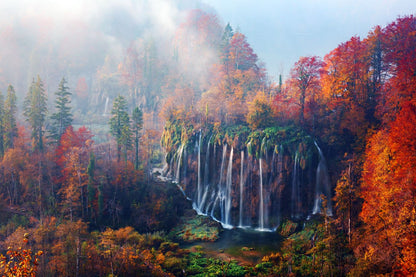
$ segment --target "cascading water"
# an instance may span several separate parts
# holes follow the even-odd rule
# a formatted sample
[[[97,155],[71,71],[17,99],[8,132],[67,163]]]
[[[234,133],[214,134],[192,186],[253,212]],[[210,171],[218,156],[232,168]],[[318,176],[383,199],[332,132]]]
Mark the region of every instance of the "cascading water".
[[[242,149],[241,154],[241,162],[240,167],[241,165],[240,174],[240,193],[239,210],[239,227],[242,228],[243,226],[243,208],[244,190],[244,152]]]
[[[109,98],[107,95],[105,103],[104,108],[103,116],[107,115],[109,102]]]
[[[281,144],[278,151],[277,164],[277,182],[276,180],[278,196],[277,199],[277,225],[281,224],[280,223],[281,213],[281,201],[282,203],[281,189],[283,178],[283,147]]]
[[[311,213],[315,214],[320,213],[322,204],[321,194],[326,197],[327,205],[327,215],[332,216],[331,192],[329,176],[325,158],[319,146],[315,141],[314,143],[319,153],[319,162],[316,173],[315,199],[314,203],[313,212]]]
[[[232,147],[230,152],[228,168],[227,167],[226,187],[224,201],[224,209],[225,207],[224,214],[224,222],[223,222],[228,228],[232,228],[231,221],[231,217],[230,215],[232,199],[231,200],[232,180],[232,169],[233,151],[233,147]]]
[[[205,207],[205,205],[210,188],[209,177],[210,177],[209,172],[210,151],[210,143],[212,136],[208,139],[206,155],[205,161],[204,174],[204,191],[201,202],[199,208],[204,214],[206,214],[209,207]]]
[[[299,154],[300,153],[296,152],[294,162],[294,164],[292,176],[292,185],[291,206],[291,218],[295,218],[299,217],[299,211],[300,191],[299,168]]]
[[[259,208],[259,228],[260,230],[264,230],[264,205],[263,186],[263,179],[262,162],[262,158],[260,158],[259,161],[259,174],[260,178],[259,193],[260,197]]]
[[[214,201],[212,205],[211,213],[211,217],[218,221],[221,221],[217,219],[216,218],[214,214],[215,209],[218,202],[220,203],[220,207],[221,219],[223,218],[223,213],[224,209],[223,204],[223,197],[224,199],[223,192],[223,180],[224,170],[224,166],[227,150],[227,144],[224,144],[223,147],[222,157],[220,171],[219,179],[217,187],[217,193]]]
[[[200,210],[201,196],[202,192],[201,177],[201,143],[202,131],[200,131],[199,134],[198,153],[198,168],[197,191],[197,206]]]
[[[291,144],[278,144],[271,148],[271,141],[263,137],[257,141],[251,138],[249,143],[239,149],[241,155],[239,159],[234,157],[235,145],[230,147],[225,143],[217,143],[218,136],[213,140],[214,135],[204,137],[202,129],[187,141],[193,142],[194,148],[185,143],[180,144],[172,158],[168,161],[170,168],[168,173],[181,190],[186,187],[185,195],[192,195],[193,208],[200,214],[210,216],[215,220],[221,223],[224,228],[255,228],[260,231],[271,231],[278,227],[283,218],[289,218],[300,219],[308,213],[306,203],[313,203],[313,213],[320,213],[322,204],[319,197],[322,193],[330,199],[330,188],[326,162],[321,150],[316,144],[319,154],[318,168],[312,167],[310,149],[314,141],[305,139]],[[330,200],[327,211],[332,212]],[[238,176],[233,176],[233,172],[240,171]],[[311,179],[316,169],[316,179]],[[289,149],[296,149],[296,152],[290,152]],[[308,200],[308,194],[314,198]]]
[[[175,180],[179,185],[180,181],[180,170],[182,162],[182,158],[184,147],[186,145],[182,144],[181,145],[178,150],[177,168],[175,175]]]

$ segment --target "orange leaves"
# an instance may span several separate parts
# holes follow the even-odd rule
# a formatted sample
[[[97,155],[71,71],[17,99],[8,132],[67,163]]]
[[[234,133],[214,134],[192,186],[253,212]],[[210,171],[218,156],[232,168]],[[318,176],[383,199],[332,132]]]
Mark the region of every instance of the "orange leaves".
[[[87,168],[89,159],[88,159],[93,141],[91,140],[92,136],[90,132],[86,127],[82,127],[75,131],[73,130],[72,126],[69,126],[61,138],[60,144],[56,150],[57,156],[57,162],[61,169],[63,179],[63,183],[59,193],[64,200],[63,203],[63,210],[68,213],[72,222],[73,215],[79,212],[80,206],[83,215],[84,209],[85,197],[86,195],[85,190],[88,180]]]
[[[261,128],[265,128],[271,126],[273,122],[272,111],[269,101],[264,92],[258,92],[256,96],[252,102],[248,102],[248,113],[246,117],[248,123],[250,127],[254,130]]]
[[[251,69],[257,70],[257,56],[251,47],[248,43],[245,35],[237,31],[233,36],[230,41],[229,48],[229,58],[228,60],[231,66],[235,70],[240,70],[245,71]]]
[[[367,224],[368,244],[375,249],[374,260],[380,262],[387,262],[383,259],[392,259],[393,266],[405,272],[416,273],[416,265],[408,262],[416,258],[416,249],[407,246],[416,244],[416,219],[415,215],[416,189],[416,159],[414,154],[416,150],[416,132],[415,128],[416,120],[416,106],[411,103],[405,103],[402,110],[388,130],[381,130],[370,138],[366,153],[366,160],[364,164],[362,195],[364,202],[361,214],[363,221]],[[391,253],[390,257],[381,253]]]
[[[6,256],[0,255],[0,274],[5,274],[1,276],[12,277],[29,277],[36,276],[37,271],[37,267],[39,263],[39,257],[43,255],[43,251],[38,251],[37,253],[33,254],[31,249],[27,249],[19,246],[16,250],[11,247],[8,247],[8,252],[7,250]],[[25,234],[23,241],[26,245],[28,241],[27,238],[28,234]]]

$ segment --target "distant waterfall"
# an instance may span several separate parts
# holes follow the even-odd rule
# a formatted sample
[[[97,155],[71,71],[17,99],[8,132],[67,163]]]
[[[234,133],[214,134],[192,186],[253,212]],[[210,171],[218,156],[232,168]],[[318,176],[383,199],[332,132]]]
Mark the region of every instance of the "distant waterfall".
[[[241,154],[241,161],[240,180],[240,193],[239,210],[239,227],[243,227],[243,208],[244,190],[244,152],[242,149]]]
[[[104,108],[103,116],[107,115],[108,112],[109,98],[107,95],[105,103]]]
[[[321,194],[325,195],[327,203],[327,215],[332,216],[331,190],[329,176],[327,167],[326,160],[319,146],[315,141],[315,145],[319,153],[319,162],[316,173],[315,199],[314,203],[313,212],[311,213],[315,214],[320,213],[322,204]]]

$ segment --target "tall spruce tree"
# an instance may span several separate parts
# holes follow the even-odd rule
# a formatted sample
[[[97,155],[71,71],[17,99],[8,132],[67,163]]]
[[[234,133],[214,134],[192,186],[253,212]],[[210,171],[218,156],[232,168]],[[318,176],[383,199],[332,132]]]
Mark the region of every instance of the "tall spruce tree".
[[[42,152],[44,148],[43,135],[44,131],[44,127],[47,111],[47,98],[43,87],[43,83],[39,76],[38,77],[36,82],[33,80],[28,92],[25,98],[24,105],[24,115],[32,130],[31,134],[32,142],[33,149]]]
[[[135,168],[137,171],[139,164],[139,157],[138,159],[139,153],[139,144],[140,132],[143,127],[143,115],[142,110],[138,107],[137,107],[133,110],[132,117],[132,131],[134,136],[135,150]]]
[[[70,100],[72,94],[66,84],[67,84],[65,78],[62,78],[57,92],[55,92],[56,98],[55,102],[55,106],[56,112],[52,114],[51,118],[52,122],[51,121],[50,137],[55,143],[59,142],[63,133],[65,132],[66,128],[72,124],[72,117],[71,108],[69,105],[71,102],[71,98]]]
[[[120,161],[121,152],[123,149],[124,156],[127,161],[127,152],[129,148],[130,150],[131,144],[131,139],[132,135],[130,127],[130,119],[127,111],[128,107],[126,99],[122,95],[118,95],[114,101],[113,106],[111,113],[111,117],[109,122],[110,126],[110,131],[116,140],[117,144],[117,153],[118,161]]]
[[[10,148],[13,148],[15,139],[18,135],[18,130],[16,121],[17,105],[17,97],[14,89],[12,85],[9,85],[6,98],[4,105],[4,115],[3,119],[4,135],[4,149],[6,150]]]

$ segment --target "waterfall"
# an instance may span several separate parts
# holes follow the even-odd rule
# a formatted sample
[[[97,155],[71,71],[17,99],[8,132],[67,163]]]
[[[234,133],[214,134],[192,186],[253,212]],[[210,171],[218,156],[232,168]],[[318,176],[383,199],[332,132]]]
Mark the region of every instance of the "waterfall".
[[[277,164],[277,186],[278,192],[277,196],[278,196],[277,215],[278,224],[276,225],[280,225],[281,215],[281,204],[282,200],[281,189],[283,177],[283,147],[281,144],[278,151]]]
[[[259,170],[260,182],[259,193],[260,197],[259,208],[259,229],[262,230],[264,229],[264,208],[263,185],[263,181],[262,162],[262,158],[260,158],[259,161]]]
[[[175,180],[179,185],[180,181],[180,169],[182,160],[182,156],[184,148],[185,145],[183,144],[182,143],[178,150],[177,168],[175,175]]]
[[[331,192],[329,176],[327,167],[326,160],[319,146],[315,141],[315,145],[319,153],[319,161],[316,174],[315,198],[313,210],[312,214],[316,214],[320,212],[322,203],[321,194],[325,195],[327,202],[327,215],[332,216]]]
[[[292,176],[292,186],[291,207],[291,217],[294,218],[299,216],[299,203],[300,199],[299,176],[299,154],[300,153],[296,152],[294,162],[294,166]]]
[[[212,136],[212,134],[208,141],[207,146],[206,156],[205,160],[204,175],[204,191],[200,205],[200,209],[202,213],[203,212],[207,213],[207,211],[208,207],[207,207],[204,209],[208,193],[209,193],[210,186],[209,179],[209,172],[210,152],[210,143]]]
[[[232,169],[233,151],[233,147],[232,147],[230,152],[229,161],[227,172],[226,183],[225,197],[224,202],[225,206],[224,215],[224,224],[228,227],[232,227],[230,215],[232,199],[231,200],[232,180]]]
[[[197,191],[197,207],[200,208],[201,198],[202,189],[201,184],[201,141],[202,131],[200,130],[199,134],[198,153],[198,168]]]
[[[176,183],[181,191],[186,187],[186,194],[192,196],[192,205],[198,214],[209,216],[220,223],[225,228],[254,228],[259,231],[272,231],[279,226],[282,218],[301,219],[308,202],[311,213],[315,214],[323,211],[321,197],[322,193],[329,199],[328,206],[324,207],[328,214],[332,214],[332,208],[330,198],[331,192],[327,164],[322,152],[315,142],[318,154],[314,154],[317,162],[316,176],[310,168],[311,162],[310,155],[304,155],[304,147],[313,143],[312,139],[303,143],[293,142],[284,147],[280,144],[271,145],[272,141],[264,137],[256,140],[249,140],[246,146],[235,150],[241,157],[234,157],[234,147],[230,146],[228,151],[228,145],[221,142],[213,143],[213,135],[206,136],[205,130],[199,130],[193,135],[192,139],[179,145],[177,149],[170,153],[168,162],[169,170],[166,174]],[[314,191],[309,194],[303,194],[303,187],[316,181]],[[236,174],[239,166],[241,171]],[[193,142],[190,148],[189,141]]]
[[[264,223],[265,225],[270,227],[269,219],[269,215],[270,209],[273,211],[271,203],[271,197],[273,193],[273,182],[276,178],[276,170],[275,172],[276,159],[277,151],[275,151],[275,150],[277,146],[275,146],[270,164],[269,169],[268,175],[266,175],[268,178],[266,187],[263,188],[265,192],[264,203]]]
[[[109,97],[107,95],[104,108],[103,116],[107,115],[109,101]]]
[[[239,227],[243,227],[243,207],[244,189],[244,152],[242,149],[241,154],[241,161],[240,180],[240,193],[239,210]]]
[[[223,205],[222,201],[223,197],[223,180],[224,170],[224,166],[227,150],[227,144],[224,144],[223,147],[222,158],[220,170],[219,179],[217,187],[217,194],[213,204],[212,205],[211,214],[210,214],[212,218],[217,220],[214,215],[214,213],[216,206],[217,203],[220,202],[220,206],[221,218],[223,218]]]

